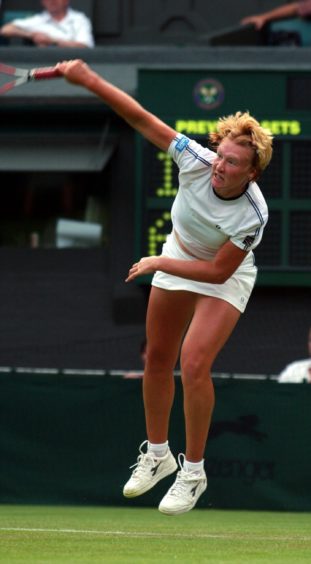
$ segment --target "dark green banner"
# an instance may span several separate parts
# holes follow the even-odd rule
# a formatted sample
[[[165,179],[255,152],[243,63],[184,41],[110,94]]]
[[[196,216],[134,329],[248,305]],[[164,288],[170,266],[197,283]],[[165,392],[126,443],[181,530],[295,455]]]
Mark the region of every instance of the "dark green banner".
[[[108,376],[103,377],[32,374],[9,374],[0,376],[1,393],[0,398],[0,503],[146,505],[157,505],[172,481],[169,477],[144,496],[129,501],[122,497],[122,488],[130,473],[129,466],[136,461],[138,445],[145,439],[144,420],[141,396],[141,381]],[[280,385],[275,382],[261,381],[222,380],[215,377],[216,405],[206,456],[206,466],[210,487],[199,502],[199,507],[311,511],[311,494],[310,477],[311,457],[309,412],[311,399],[311,385]],[[176,456],[184,447],[184,429],[182,411],[182,392],[180,379],[176,377],[176,399],[172,415],[170,445]]]
[[[153,68],[139,70],[139,98],[142,104],[147,106],[154,113],[164,119],[174,121],[174,127],[189,136],[206,135],[215,128],[215,120],[224,115],[247,110],[272,131],[274,135],[288,136],[311,135],[310,107],[307,101],[303,100],[301,90],[306,90],[309,79],[304,72],[283,70],[239,70],[185,69],[172,69],[166,70]]]

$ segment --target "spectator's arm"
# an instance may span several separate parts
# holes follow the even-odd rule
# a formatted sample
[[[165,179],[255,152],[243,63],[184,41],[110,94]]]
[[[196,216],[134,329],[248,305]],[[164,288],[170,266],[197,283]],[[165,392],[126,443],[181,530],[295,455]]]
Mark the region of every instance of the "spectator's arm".
[[[89,46],[83,42],[77,41],[60,39],[49,36],[40,32],[34,32],[30,34],[30,38],[34,44],[40,47],[51,46],[65,47],[80,48],[85,48]]]
[[[82,48],[87,48],[90,46],[84,43],[75,41],[57,40],[53,40],[53,45],[61,47],[65,47]]]
[[[32,33],[28,31],[22,29],[15,25],[11,23],[8,23],[1,27],[0,30],[1,35],[5,37],[19,37],[32,40]]]
[[[283,5],[270,11],[265,12],[261,14],[254,15],[243,18],[240,23],[243,25],[252,24],[257,28],[255,29],[260,29],[269,22],[272,21],[286,18],[296,16],[299,14],[299,2],[291,2],[293,3]]]
[[[56,39],[40,32],[34,32],[28,31],[18,27],[11,23],[9,23],[0,28],[0,32],[2,36],[10,38],[11,37],[17,37],[25,39],[32,41],[35,45],[40,46],[46,46],[53,45],[61,47],[65,47],[82,48],[89,46],[82,42]]]

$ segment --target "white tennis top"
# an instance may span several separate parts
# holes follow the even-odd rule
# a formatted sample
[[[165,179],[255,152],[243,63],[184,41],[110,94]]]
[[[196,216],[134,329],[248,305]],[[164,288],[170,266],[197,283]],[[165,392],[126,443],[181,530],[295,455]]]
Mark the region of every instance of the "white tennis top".
[[[250,182],[246,191],[238,197],[233,199],[223,199],[216,195],[211,184],[211,165],[216,156],[214,152],[178,133],[167,150],[179,168],[179,189],[172,207],[172,223],[186,248],[197,257],[204,260],[211,260],[222,245],[229,240],[238,247],[246,251],[252,251],[261,241],[264,228],[268,219],[268,211],[266,202],[256,182]],[[254,264],[253,252],[249,252],[242,264]]]
[[[94,40],[92,30],[92,25],[90,20],[84,13],[68,8],[66,16],[60,21],[55,20],[46,10],[33,16],[13,20],[11,24],[16,26],[23,30],[31,32],[40,32],[45,34],[56,40],[76,41],[86,45],[88,47],[94,47]]]

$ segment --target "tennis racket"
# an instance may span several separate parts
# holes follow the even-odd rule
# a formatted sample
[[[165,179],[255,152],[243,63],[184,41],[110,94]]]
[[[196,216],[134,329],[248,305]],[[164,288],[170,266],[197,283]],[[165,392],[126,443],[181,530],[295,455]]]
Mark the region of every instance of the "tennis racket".
[[[63,76],[55,67],[46,67],[36,68],[29,70],[15,67],[0,63],[0,73],[1,73],[15,78],[6,83],[0,87],[0,95],[5,93],[17,87],[30,81],[35,81],[51,79],[59,78]]]

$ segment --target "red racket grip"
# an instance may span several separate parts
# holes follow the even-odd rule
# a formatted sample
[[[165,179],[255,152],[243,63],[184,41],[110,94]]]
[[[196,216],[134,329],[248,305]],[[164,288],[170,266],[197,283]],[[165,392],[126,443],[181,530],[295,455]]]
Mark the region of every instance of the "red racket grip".
[[[59,70],[54,67],[44,67],[42,68],[36,68],[31,70],[29,74],[29,79],[32,80],[43,80],[50,79],[59,78],[63,76],[60,72]]]

